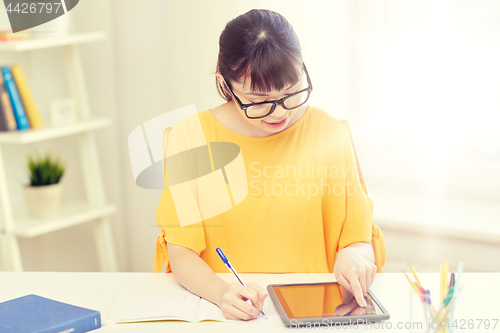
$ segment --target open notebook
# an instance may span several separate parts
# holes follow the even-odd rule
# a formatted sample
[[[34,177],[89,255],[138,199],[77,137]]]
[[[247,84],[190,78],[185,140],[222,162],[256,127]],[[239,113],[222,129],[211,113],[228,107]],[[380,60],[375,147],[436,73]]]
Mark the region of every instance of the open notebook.
[[[206,320],[225,321],[234,321],[225,318],[218,306],[185,290],[143,290],[141,291],[125,291],[119,292],[109,316],[103,324],[164,320],[180,320],[193,322],[197,322]],[[265,314],[270,314],[270,302],[268,296],[264,302],[264,309]],[[257,317],[255,317],[251,320],[267,320],[269,319],[261,314]]]

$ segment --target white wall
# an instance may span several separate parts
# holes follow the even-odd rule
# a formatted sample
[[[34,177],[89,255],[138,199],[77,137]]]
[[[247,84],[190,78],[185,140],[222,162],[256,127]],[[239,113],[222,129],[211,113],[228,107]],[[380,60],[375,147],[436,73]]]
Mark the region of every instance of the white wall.
[[[356,119],[359,129],[359,150],[366,158],[365,163],[377,164],[379,173],[370,179],[372,185],[466,197],[500,202],[500,135],[498,131],[500,100],[500,68],[498,60],[500,56],[500,5],[499,1],[481,0],[472,2],[440,0],[404,1],[358,1],[359,55],[357,64],[358,100]],[[375,5],[381,12],[379,16],[373,14]]]
[[[424,270],[437,270],[438,264],[447,255],[455,265],[460,257],[465,259],[465,268],[474,271],[499,271],[500,267],[496,261],[485,259],[497,257],[500,253],[500,138],[498,130],[500,122],[499,106],[500,69],[498,60],[500,56],[500,2],[487,0],[471,1],[436,0],[402,1],[395,0],[377,1],[361,0],[356,2],[357,51],[356,70],[356,100],[354,132],[358,152],[368,187],[374,201],[375,216],[381,226],[400,222],[396,229],[385,229],[388,241],[388,257],[391,267],[405,267],[404,259],[410,259]],[[489,237],[496,236],[496,243],[472,241],[472,231],[480,231]],[[439,237],[431,233],[443,227],[449,228],[449,233]],[[492,209],[476,209],[483,204],[492,205]],[[393,214],[401,208],[406,207],[406,214]],[[416,227],[428,231],[415,233]],[[417,215],[421,226],[414,224]],[[389,197],[380,194],[392,192]],[[444,208],[444,202],[451,203]]]

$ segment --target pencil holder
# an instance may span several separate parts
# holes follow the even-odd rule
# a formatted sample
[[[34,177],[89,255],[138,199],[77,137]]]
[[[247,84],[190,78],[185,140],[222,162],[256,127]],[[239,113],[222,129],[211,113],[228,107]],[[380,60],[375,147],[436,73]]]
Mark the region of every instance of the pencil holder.
[[[429,330],[429,316],[427,306],[422,300],[419,292],[417,295],[417,292],[411,288],[409,288],[410,311],[410,315],[409,322],[405,324],[409,331],[413,333],[423,333],[427,332],[431,333],[438,332],[437,328]]]
[[[405,323],[410,332],[415,333],[451,333],[453,326],[453,314],[456,300],[458,296],[458,292],[453,298],[448,307],[443,304],[438,307],[439,302],[436,297],[431,297],[431,302],[427,302],[426,294],[418,293],[413,289],[409,287],[410,298],[410,318],[409,323]]]

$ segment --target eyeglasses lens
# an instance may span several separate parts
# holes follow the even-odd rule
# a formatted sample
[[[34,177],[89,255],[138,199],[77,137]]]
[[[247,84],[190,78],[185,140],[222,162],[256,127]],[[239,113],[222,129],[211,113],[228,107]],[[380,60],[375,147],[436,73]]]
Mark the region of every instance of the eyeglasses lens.
[[[305,91],[298,94],[291,96],[283,101],[284,107],[288,109],[293,109],[299,107],[304,104],[307,100],[309,96],[309,91]],[[246,110],[248,117],[261,117],[267,115],[270,111],[274,103],[265,103],[263,104],[249,106]]]

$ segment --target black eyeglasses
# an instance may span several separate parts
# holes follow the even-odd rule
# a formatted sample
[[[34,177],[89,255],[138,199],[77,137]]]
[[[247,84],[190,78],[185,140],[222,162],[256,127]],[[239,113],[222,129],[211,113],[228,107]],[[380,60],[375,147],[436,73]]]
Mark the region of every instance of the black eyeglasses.
[[[240,108],[244,111],[246,116],[251,119],[256,119],[263,118],[273,113],[277,105],[281,105],[284,109],[291,110],[299,107],[305,104],[307,101],[313,88],[305,64],[303,64],[303,68],[306,74],[308,85],[308,87],[282,98],[283,99],[272,101],[268,101],[257,103],[243,104],[239,98],[235,95],[227,81],[224,78],[224,82],[233,97],[237,102]]]

